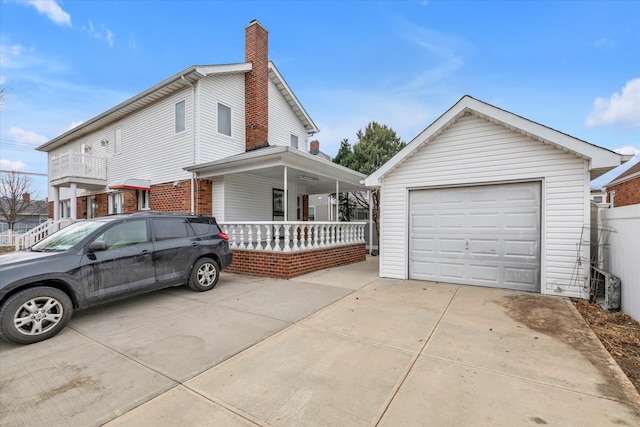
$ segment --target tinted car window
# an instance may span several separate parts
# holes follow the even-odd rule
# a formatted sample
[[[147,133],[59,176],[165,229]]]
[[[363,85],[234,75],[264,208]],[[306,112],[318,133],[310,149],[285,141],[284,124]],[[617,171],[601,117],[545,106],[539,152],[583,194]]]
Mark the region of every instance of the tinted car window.
[[[159,218],[151,220],[153,225],[156,240],[164,240],[178,238],[188,237],[188,233],[186,221],[184,218]]]
[[[216,227],[211,225],[207,218],[191,218],[188,220],[192,230],[193,235],[197,235],[198,236],[207,234],[213,231],[217,234],[218,231],[215,230]]]
[[[107,249],[112,249],[147,242],[148,240],[146,220],[138,220],[134,221],[130,221],[118,224],[106,230],[106,231],[96,238],[96,241],[104,241],[107,245]]]

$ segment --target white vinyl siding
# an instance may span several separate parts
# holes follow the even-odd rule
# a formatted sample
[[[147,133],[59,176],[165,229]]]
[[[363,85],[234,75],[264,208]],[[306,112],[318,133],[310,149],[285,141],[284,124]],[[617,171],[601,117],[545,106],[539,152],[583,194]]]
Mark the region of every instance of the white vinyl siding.
[[[274,146],[291,146],[291,135],[297,136],[299,141],[298,149],[307,152],[307,132],[302,123],[298,118],[273,82],[269,81],[269,124],[268,140],[270,145]]]
[[[408,190],[414,188],[432,188],[462,185],[495,184],[520,181],[541,181],[542,215],[541,257],[542,267],[542,293],[554,293],[570,296],[579,296],[581,290],[572,285],[572,281],[583,224],[588,223],[588,196],[589,178],[587,161],[470,114],[461,118],[441,134],[422,146],[416,153],[383,178],[381,197],[382,231],[381,276],[407,279],[408,251],[407,226]]]
[[[197,146],[195,163],[205,163],[241,153],[245,151],[245,135],[244,118],[245,112],[244,101],[244,74],[215,76],[202,79],[198,82],[199,109],[198,114],[198,129],[199,141]],[[218,132],[218,103],[229,107],[231,111],[231,137]]]
[[[215,206],[216,202],[214,200],[214,215],[218,218],[224,217],[226,221],[272,221],[273,198],[272,189],[284,189],[284,182],[280,179],[272,179],[250,174],[236,174],[224,176],[224,212],[222,217]],[[296,217],[296,185],[293,181],[288,183],[288,217],[290,221],[294,221]],[[222,185],[214,180],[214,198]]]

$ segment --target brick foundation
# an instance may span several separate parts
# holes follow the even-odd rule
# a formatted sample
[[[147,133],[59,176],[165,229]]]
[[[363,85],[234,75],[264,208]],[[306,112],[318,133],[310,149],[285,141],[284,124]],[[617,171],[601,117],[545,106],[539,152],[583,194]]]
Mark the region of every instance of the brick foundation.
[[[366,246],[364,242],[358,244],[296,252],[270,252],[235,249],[233,263],[223,271],[266,277],[288,279],[319,270],[349,264],[366,260]]]

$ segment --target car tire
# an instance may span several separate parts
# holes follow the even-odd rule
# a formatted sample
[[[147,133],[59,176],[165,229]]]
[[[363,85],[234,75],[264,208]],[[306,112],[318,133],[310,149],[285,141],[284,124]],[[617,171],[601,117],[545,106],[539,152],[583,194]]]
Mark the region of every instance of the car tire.
[[[49,339],[61,331],[71,318],[73,307],[72,301],[66,293],[56,288],[41,286],[23,290],[9,297],[0,309],[0,337],[8,341],[20,344],[29,344]]]
[[[210,258],[207,257],[198,259],[195,263],[188,281],[188,285],[193,291],[204,292],[213,289],[217,284],[219,277],[220,268],[217,262]]]

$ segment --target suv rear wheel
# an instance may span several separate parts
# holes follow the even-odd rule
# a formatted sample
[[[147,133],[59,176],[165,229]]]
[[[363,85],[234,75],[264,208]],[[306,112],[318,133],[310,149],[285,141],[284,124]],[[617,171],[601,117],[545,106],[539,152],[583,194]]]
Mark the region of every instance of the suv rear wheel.
[[[29,344],[45,340],[55,335],[65,327],[72,315],[73,305],[67,294],[56,288],[41,286],[23,290],[11,296],[0,309],[0,337],[12,342],[20,344]]]
[[[218,282],[220,269],[218,263],[213,259],[205,257],[198,260],[194,265],[188,283],[188,285],[192,290],[201,292],[210,290],[214,288]]]

